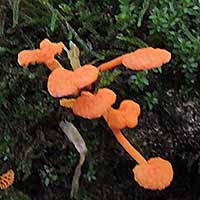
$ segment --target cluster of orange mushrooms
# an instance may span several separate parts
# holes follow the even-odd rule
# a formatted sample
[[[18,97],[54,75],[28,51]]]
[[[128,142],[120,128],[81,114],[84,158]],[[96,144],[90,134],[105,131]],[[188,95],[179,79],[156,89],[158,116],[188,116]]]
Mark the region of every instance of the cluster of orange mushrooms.
[[[112,107],[116,100],[116,94],[111,90],[107,88],[101,88],[94,95],[91,91],[91,85],[97,81],[100,71],[106,71],[121,65],[133,70],[144,70],[159,67],[163,64],[169,62],[171,58],[171,54],[167,51],[163,49],[149,47],[136,50],[136,51],[120,56],[112,60],[102,64],[97,67],[89,64],[84,65],[72,70],[65,69],[61,65],[55,58],[56,55],[61,53],[65,46],[62,42],[54,43],[45,38],[40,44],[40,48],[33,50],[23,50],[18,55],[18,62],[21,66],[26,67],[30,64],[39,63],[39,64],[43,63],[52,71],[49,76],[47,85],[50,95],[56,98],[65,97],[60,100],[60,105],[72,109],[73,113],[78,116],[89,119],[94,119],[103,116],[103,117],[113,132],[117,140],[128,153],[138,164],[133,168],[134,177],[138,184],[146,189],[161,190],[170,185],[173,178],[173,170],[170,162],[159,157],[150,158],[148,161],[134,148],[122,134],[121,129],[128,127],[129,128],[134,128],[138,123],[138,117],[140,114],[140,106],[132,100],[123,100],[117,110]],[[73,96],[77,98],[69,98]]]

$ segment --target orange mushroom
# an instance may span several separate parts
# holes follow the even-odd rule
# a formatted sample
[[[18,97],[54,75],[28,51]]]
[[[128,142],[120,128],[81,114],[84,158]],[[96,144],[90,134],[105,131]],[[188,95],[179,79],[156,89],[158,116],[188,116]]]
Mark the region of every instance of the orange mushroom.
[[[6,189],[12,185],[14,181],[14,172],[11,168],[10,170],[0,176],[0,189],[4,190],[5,189]]]
[[[99,70],[102,71],[106,71],[122,64],[123,55],[121,56],[120,56],[109,61],[98,66]]]
[[[106,121],[108,125],[111,129],[121,129],[126,127],[133,128],[137,125],[138,121],[138,117],[140,114],[140,105],[135,102],[131,100],[125,100],[121,102],[119,109],[115,109],[111,107],[107,109],[107,110],[103,115],[103,116]]]
[[[173,169],[169,161],[163,159],[159,157],[151,158],[147,160],[133,147],[123,135],[119,129],[112,129],[113,132],[118,141],[122,146],[129,154],[138,164],[136,166],[133,170],[135,180],[140,186],[145,188],[146,189],[157,190],[161,190],[169,186],[173,178]]]
[[[138,164],[133,170],[135,179],[139,184],[141,186],[147,189],[157,190],[161,190],[168,186],[171,182],[173,178],[173,170],[171,165],[168,161],[161,158],[151,158],[150,160],[146,161],[144,157],[133,147],[123,135],[120,130],[121,129],[126,127],[133,128],[137,125],[138,121],[138,117],[140,114],[140,108],[139,104],[135,103],[134,101],[128,100],[124,100],[120,105],[119,109],[113,109],[112,107],[108,108],[106,112],[103,115],[104,118],[113,132],[116,138],[121,145]]]
[[[101,116],[102,115],[112,130],[116,138],[121,145],[138,164],[133,170],[135,180],[137,181],[139,185],[147,189],[157,190],[161,190],[170,185],[173,178],[173,170],[171,165],[169,161],[163,159],[158,157],[147,160],[133,147],[123,135],[120,130],[121,129],[127,127],[132,128],[136,126],[138,121],[138,117],[140,114],[140,106],[136,103],[130,100],[124,100],[120,105],[119,109],[115,109],[110,106],[115,102],[116,98],[115,93],[110,90],[106,88],[97,90],[99,91],[95,94],[86,91],[82,91],[81,96],[76,99],[61,100],[60,103],[63,106],[69,107],[73,109],[74,114],[80,116],[84,118],[93,119]]]
[[[143,70],[150,69],[154,68],[159,67],[164,64],[170,61],[171,57],[171,53],[164,49],[163,49],[148,47],[146,48],[142,48],[130,53],[126,54],[123,55],[108,62],[102,64],[98,66],[99,70],[102,71],[106,71],[122,64],[126,67],[133,70]]]
[[[92,119],[100,117],[104,113],[105,113],[108,108],[112,106],[111,105],[115,103],[116,98],[116,94],[111,90],[106,88],[102,88],[101,90],[100,88],[96,94],[89,93],[91,92],[83,91],[81,92],[81,96],[77,98],[73,105],[72,109],[74,114],[80,116],[84,118]]]
[[[73,95],[77,95],[81,89],[91,84],[97,80],[98,76],[98,72],[99,72],[97,68],[91,65],[84,65],[83,67],[79,68],[74,71],[72,71],[62,68],[55,69],[50,75],[48,79],[48,90],[50,94],[54,97],[59,97]]]
[[[155,158],[151,158],[145,163],[137,165],[136,166],[133,170],[135,180],[139,183],[139,185],[147,189],[156,190],[161,190],[168,186],[171,182],[173,178],[173,170],[171,165],[170,162],[159,157],[153,157]]]
[[[49,40],[46,38],[40,42],[40,49],[43,50],[49,54],[50,55],[45,55],[48,56],[53,56],[53,58],[56,54],[60,54],[65,46],[62,42],[54,43]]]
[[[66,98],[62,98],[60,101],[60,105],[67,108],[72,108],[76,100],[75,98],[71,98],[67,99]]]
[[[159,67],[164,64],[170,61],[171,57],[171,53],[166,50],[157,48],[148,47],[148,48],[139,49],[134,52],[124,55],[122,60],[122,64],[128,68],[135,70],[139,70],[150,69],[154,68]]]
[[[18,62],[20,66],[26,67],[30,64],[35,64],[36,62],[41,63],[42,63],[40,56],[41,55],[41,51],[40,49],[37,49],[33,50],[25,50],[21,51],[18,55]]]
[[[49,39],[44,39],[40,44],[40,49],[30,50],[25,50],[21,51],[18,55],[18,62],[20,66],[26,67],[30,64],[39,63],[39,64],[43,63],[47,65],[48,68],[52,71],[57,68],[58,68],[62,67],[58,61],[54,58],[56,54],[60,54],[65,46],[64,45],[62,42],[56,43],[54,43],[48,40]]]

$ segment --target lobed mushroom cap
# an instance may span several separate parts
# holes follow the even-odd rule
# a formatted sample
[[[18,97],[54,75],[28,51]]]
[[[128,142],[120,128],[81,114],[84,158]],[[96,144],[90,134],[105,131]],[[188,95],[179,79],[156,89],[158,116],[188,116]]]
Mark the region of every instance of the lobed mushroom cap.
[[[44,40],[40,42],[41,58],[42,56],[43,60],[44,63],[49,62],[54,59],[55,55],[60,54],[65,46],[64,45],[62,42],[54,43],[47,39],[44,39]]]
[[[44,39],[40,44],[40,49],[30,50],[25,50],[21,51],[18,55],[18,62],[20,66],[24,66],[25,67],[29,65],[29,64],[40,63],[38,64],[43,63],[47,64],[52,62],[53,61],[56,54],[60,54],[61,53],[63,48],[64,48],[64,44],[62,42],[56,43],[54,43],[48,40],[49,39]]]
[[[108,125],[111,129],[117,129],[119,130],[126,127],[126,121],[123,115],[120,110],[112,108],[111,106],[110,108],[108,108],[106,112],[103,115],[104,118]]]
[[[84,118],[92,119],[100,117],[111,105],[115,103],[116,99],[116,94],[111,90],[106,88],[102,88],[101,90],[100,88],[96,94],[89,93],[91,92],[83,91],[81,92],[81,96],[77,98],[76,102],[75,100],[72,110],[73,109],[74,114],[80,116]]]
[[[74,82],[75,81],[78,88],[80,88],[80,89],[90,85],[91,84],[96,81],[98,77],[99,71],[96,67],[92,65],[87,64],[83,66],[74,70],[74,75],[73,73],[74,78]]]
[[[147,163],[141,164],[135,165],[137,166],[133,169],[134,177],[135,181],[139,183],[138,184],[146,189],[157,190],[161,190],[169,186],[173,178],[173,170],[171,165],[170,162],[159,157],[155,157],[148,160]]]
[[[140,105],[135,102],[131,100],[125,100],[121,102],[119,109],[115,109],[111,107],[107,109],[103,116],[106,121],[111,129],[121,129],[126,127],[133,128],[138,124],[138,117],[140,114]]]
[[[164,49],[155,48],[149,47],[145,48],[142,48],[130,53],[123,55],[122,62],[122,64],[128,68],[135,70],[143,70],[150,69],[154,68],[159,67],[164,64],[170,61],[171,57],[171,53]]]
[[[79,90],[74,82],[73,77],[73,72],[69,70],[62,68],[57,68],[49,75],[47,87],[48,87],[48,90],[51,95],[51,96],[55,97],[59,97],[71,95],[77,95],[79,92]]]
[[[74,71],[72,71],[62,68],[58,68],[54,70],[53,70],[48,79],[48,90],[50,94],[54,97],[60,97],[72,95],[77,95],[81,89],[95,82],[98,77],[98,72],[99,72],[97,68],[91,65],[84,65],[83,67],[79,68]]]
[[[30,64],[34,64],[37,61],[41,62],[40,51],[41,50],[37,49],[35,50],[25,50],[21,51],[18,55],[18,62],[20,66],[26,67]]]

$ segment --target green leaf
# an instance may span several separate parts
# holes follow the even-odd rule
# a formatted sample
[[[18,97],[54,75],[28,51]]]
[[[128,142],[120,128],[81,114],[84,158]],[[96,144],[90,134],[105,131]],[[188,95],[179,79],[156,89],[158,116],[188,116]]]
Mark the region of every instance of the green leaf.
[[[51,18],[50,29],[53,33],[54,32],[56,25],[56,24],[58,17],[58,13],[56,9],[52,14]]]
[[[149,7],[150,3],[150,0],[144,0],[143,2],[142,9],[139,14],[137,25],[139,27],[141,27],[142,21],[144,16],[146,12]]]

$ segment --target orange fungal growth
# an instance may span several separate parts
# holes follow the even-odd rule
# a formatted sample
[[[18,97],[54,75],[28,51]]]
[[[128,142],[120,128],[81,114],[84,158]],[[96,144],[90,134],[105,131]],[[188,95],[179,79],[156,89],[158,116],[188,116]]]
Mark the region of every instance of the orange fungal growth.
[[[163,49],[149,47],[139,49],[133,52],[122,55],[100,65],[96,68],[95,66],[88,64],[81,67],[79,57],[80,53],[78,48],[74,44],[70,43],[70,50],[67,49],[62,42],[54,43],[45,38],[40,44],[40,48],[33,50],[23,50],[18,55],[18,62],[21,66],[26,67],[30,64],[39,63],[44,63],[52,71],[48,78],[47,88],[51,96],[55,97],[78,96],[77,98],[62,98],[60,101],[60,105],[67,108],[71,108],[74,114],[89,119],[94,119],[103,116],[108,125],[112,131],[117,140],[124,149],[138,164],[133,168],[134,178],[138,184],[146,189],[157,190],[162,190],[171,184],[174,172],[170,162],[159,157],[150,158],[148,161],[134,148],[121,131],[124,127],[133,128],[137,126],[138,122],[138,118],[141,112],[139,104],[131,100],[122,100],[118,109],[112,107],[116,100],[116,94],[111,90],[107,88],[102,88],[93,94],[87,90],[91,90],[92,84],[98,79],[99,71],[106,71],[117,66],[123,65],[127,68],[134,70],[146,70],[158,67],[170,61],[172,55],[167,50]],[[14,174],[13,170],[10,170],[0,176],[0,189],[6,189],[14,183]],[[72,66],[73,71],[63,68],[59,62],[55,58],[56,55],[61,53],[64,48],[67,51],[68,57]]]
[[[83,66],[74,70],[74,79],[76,83],[76,84],[80,89],[86,87],[86,86],[90,86],[91,84],[92,83],[96,81],[98,77],[99,71],[97,68],[92,65],[87,64]]]
[[[58,68],[63,68],[62,65],[57,61],[59,60],[54,59],[49,61],[48,61],[45,63],[48,68],[52,71]]]
[[[72,108],[74,104],[74,102],[77,100],[73,98],[67,99],[64,98],[60,100],[60,105],[67,108]]]
[[[76,101],[75,101],[72,109],[73,109],[74,114],[80,116],[84,118],[92,119],[100,117],[103,113],[105,113],[108,108],[113,104],[115,103],[116,99],[116,94],[111,90],[106,88],[102,88],[101,90],[100,88],[96,94],[89,93],[91,92],[83,91],[81,92],[81,96],[76,99]]]
[[[115,58],[112,60],[102,64],[98,66],[98,69],[101,71],[106,71],[122,64],[122,60],[123,56],[118,56],[120,57]]]
[[[131,100],[125,100],[121,102],[119,109],[115,109],[111,107],[107,109],[107,110],[103,115],[103,116],[106,121],[108,125],[111,129],[121,129],[126,127],[133,128],[138,124],[138,117],[140,114],[140,105],[135,102]]]
[[[147,189],[157,190],[161,190],[169,186],[173,178],[173,170],[171,165],[170,162],[159,157],[152,158],[147,161],[145,159],[128,141],[123,135],[119,129],[112,129],[113,132],[115,136],[118,141],[127,152],[138,164],[133,170],[135,181],[141,186]]]
[[[26,67],[30,64],[35,64],[37,60],[38,61],[39,61],[40,64],[41,62],[40,57],[41,51],[38,49],[34,50],[25,50],[21,51],[18,55],[18,62],[20,66]]]
[[[45,51],[52,56],[53,55],[60,54],[65,46],[62,42],[54,43],[52,42],[46,38],[44,40],[40,42],[40,49]]]
[[[112,129],[113,132],[117,140],[121,145],[127,152],[137,163],[142,164],[147,163],[147,162],[143,156],[132,146],[126,138],[121,132],[119,129]]]
[[[14,181],[14,171],[10,169],[10,170],[0,176],[0,189],[4,190],[5,189],[6,189],[12,185]]]
[[[170,61],[171,57],[171,53],[166,50],[157,48],[148,47],[146,48],[139,49],[131,53],[129,53],[123,56],[122,63],[122,64],[128,68],[135,70],[145,70],[154,68],[159,67],[164,64]]]
[[[164,49],[155,48],[149,47],[145,48],[142,48],[130,53],[125,54],[116,58],[112,60],[102,64],[98,67],[100,71],[106,71],[122,64],[126,67],[133,70],[146,70],[154,68],[159,67],[164,64],[170,61],[171,57],[171,53]]]
[[[59,97],[71,95],[77,95],[79,92],[79,90],[74,82],[73,76],[73,72],[69,70],[62,68],[57,68],[51,73],[48,79],[48,90],[51,95],[51,96],[55,97]]]
[[[155,157],[148,160],[147,163],[145,163],[137,165],[136,166],[133,170],[135,180],[137,181],[139,185],[147,189],[156,190],[161,190],[170,185],[171,182],[173,178],[173,170],[171,165],[170,162],[159,157]]]
[[[47,66],[52,72],[55,68],[62,67],[58,61],[54,58],[56,54],[60,54],[65,46],[64,45],[62,42],[56,43],[54,43],[48,40],[49,39],[44,39],[40,44],[40,49],[30,50],[25,50],[21,51],[18,55],[18,62],[20,66],[26,67],[30,64],[39,63],[39,64],[43,63],[47,65]]]
[[[54,70],[53,70],[48,79],[48,90],[50,94],[54,97],[60,97],[72,95],[77,95],[81,89],[90,85],[97,80],[98,76],[98,72],[99,72],[97,68],[91,65],[84,65],[83,67],[79,68],[74,71],[72,71],[62,68],[58,68]]]

